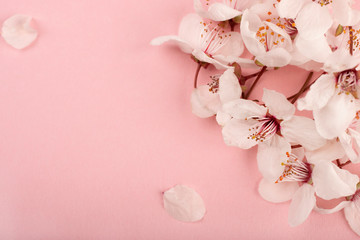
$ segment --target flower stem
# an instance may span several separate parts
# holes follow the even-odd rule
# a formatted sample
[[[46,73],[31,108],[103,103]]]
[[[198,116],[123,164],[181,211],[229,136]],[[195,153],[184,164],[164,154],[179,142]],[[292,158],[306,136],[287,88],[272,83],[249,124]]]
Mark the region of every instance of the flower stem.
[[[351,162],[349,159],[348,161],[344,163],[340,163],[339,159],[337,159],[336,162],[339,168],[342,168],[347,165],[351,163]]]
[[[305,92],[309,82],[310,82],[311,79],[314,73],[315,72],[310,72],[308,76],[303,85],[299,91],[292,99],[292,101],[290,102],[294,104],[301,95],[301,94]]]
[[[255,73],[244,76],[243,76],[240,78],[244,81],[248,81],[246,80],[253,78],[257,76],[261,73],[262,70],[259,71]]]
[[[267,68],[265,65],[258,74],[257,77],[251,86],[249,90],[245,96],[245,97],[243,98],[248,99],[253,90],[262,76],[263,75]]]
[[[199,73],[202,66],[201,63],[198,63],[198,64],[195,75],[194,80],[194,88],[197,88],[197,82]]]
[[[349,50],[351,55],[353,55],[353,42],[354,38],[353,34],[353,30],[351,26],[349,26],[349,35],[350,41],[349,46],[350,44]]]

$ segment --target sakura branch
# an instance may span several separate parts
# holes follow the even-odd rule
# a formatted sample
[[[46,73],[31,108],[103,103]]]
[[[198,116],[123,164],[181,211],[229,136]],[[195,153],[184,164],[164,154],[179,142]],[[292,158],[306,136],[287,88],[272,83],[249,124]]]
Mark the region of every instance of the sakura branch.
[[[352,1],[348,0],[317,1],[299,0],[272,0],[238,1],[194,0],[195,13],[187,14],[181,22],[177,35],[158,37],[151,42],[152,45],[160,45],[166,42],[175,44],[186,54],[190,55],[196,65],[193,91],[190,99],[193,113],[198,117],[207,118],[214,116],[222,131],[224,142],[228,145],[243,149],[250,149],[257,145],[257,161],[259,170],[263,177],[259,187],[259,193],[266,200],[272,202],[291,201],[288,218],[290,226],[296,226],[304,222],[314,210],[327,214],[344,209],[346,218],[352,229],[360,236],[360,196],[359,177],[351,172],[351,168],[360,162],[360,88],[359,84],[360,56],[360,12],[352,7]],[[263,89],[261,100],[250,98],[262,78],[266,78],[266,72],[288,66],[295,66],[308,72],[307,76],[299,90],[288,98],[273,89]],[[347,197],[347,201],[332,210],[321,210],[314,195],[326,200]],[[209,83],[198,85],[199,71],[210,71],[216,68],[221,74],[211,75]],[[308,111],[308,117],[298,116],[298,111]],[[267,84],[271,87],[271,79],[267,79]],[[314,75],[320,76],[313,80]]]

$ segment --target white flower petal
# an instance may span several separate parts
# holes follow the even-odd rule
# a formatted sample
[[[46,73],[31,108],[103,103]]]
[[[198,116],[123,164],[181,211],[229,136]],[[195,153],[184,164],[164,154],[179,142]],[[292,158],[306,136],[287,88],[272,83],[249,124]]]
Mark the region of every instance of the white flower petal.
[[[353,145],[352,145],[355,149],[358,152],[356,153],[360,153],[360,133],[357,131],[360,129],[355,130],[350,128],[348,129],[350,134],[352,138]],[[360,161],[360,156],[356,156],[358,157],[355,159],[351,159],[353,163],[359,163]]]
[[[218,92],[222,103],[225,103],[233,100],[240,99],[242,92],[242,90],[238,79],[234,73],[234,69],[227,69],[220,78],[219,81],[219,90]]]
[[[192,111],[195,115],[202,118],[206,118],[215,115],[215,114],[219,108],[220,110],[221,106],[220,99],[218,94],[210,92],[208,86],[206,85],[202,85],[192,91],[191,100]]]
[[[303,0],[282,0],[277,4],[276,8],[278,13],[281,18],[286,18],[295,19],[297,15],[305,3],[305,1]]]
[[[357,66],[360,62],[359,55],[350,55],[349,50],[344,48],[340,48],[328,56],[324,64],[323,70],[330,73],[339,72],[341,72],[345,70],[351,69]]]
[[[347,196],[354,194],[356,190],[356,186],[359,181],[359,176],[352,174],[347,170],[341,169],[331,162],[322,161],[314,166],[312,173],[312,178],[314,185],[315,191],[318,196],[326,200],[330,200],[336,198]]]
[[[345,132],[343,132],[339,137],[340,142],[348,158],[354,163],[358,163],[359,158],[357,153],[355,151],[353,147],[353,141],[352,136],[348,134]]]
[[[165,210],[169,213],[169,215],[176,219],[180,221],[187,222],[195,222],[200,220],[204,217],[206,210],[204,202],[200,195],[193,189],[183,185],[176,185],[176,186],[166,191],[163,196],[164,206]]]
[[[260,143],[258,147],[257,161],[259,170],[267,181],[275,182],[280,176],[283,173],[284,167],[282,163],[286,162],[287,158],[287,153],[291,153],[291,146],[284,138],[277,135],[274,135],[271,139],[263,143]]]
[[[225,56],[228,58],[224,58],[224,60],[228,59],[228,63],[232,63],[236,59],[244,52],[244,45],[242,39],[241,34],[237,32],[229,32],[228,34],[227,32],[228,38],[228,39],[224,45],[215,53],[213,54],[214,56],[212,57],[216,58],[219,54],[221,56]]]
[[[257,60],[264,65],[270,67],[281,67],[285,66],[289,64],[291,60],[291,55],[288,51],[283,48],[274,48],[269,51],[265,52],[262,54],[256,55],[256,60]]]
[[[249,131],[252,127],[252,125],[257,122],[253,120],[249,120],[245,121],[245,120],[232,119],[226,123],[222,130],[222,133],[224,140],[225,143],[230,146],[235,146],[244,149],[248,149],[254,146],[259,143],[256,140],[249,137],[252,132],[253,131]]]
[[[221,110],[219,111],[218,111],[216,115],[216,119],[217,123],[221,126],[225,126],[225,124],[231,120],[231,116],[227,113],[226,113]]]
[[[259,42],[256,38],[256,33],[258,30],[263,24],[260,18],[255,14],[248,10],[245,10],[242,16],[241,25],[240,24],[241,33],[244,43],[248,51],[255,56],[261,55],[265,53],[266,51],[264,45]]]
[[[241,12],[237,10],[226,5],[227,4],[220,3],[216,2],[218,3],[211,4],[208,9],[208,13],[206,18],[211,19],[215,21],[225,21],[236,17],[242,14],[241,13]]]
[[[338,23],[342,25],[343,26],[352,26],[357,25],[360,21],[360,11],[356,10],[351,7],[351,3],[354,1],[344,0],[332,0],[332,6],[334,17]]]
[[[316,200],[314,192],[314,188],[311,185],[307,184],[303,184],[297,191],[294,195],[291,203],[289,209],[289,213],[288,217],[289,225],[294,227],[295,226],[299,225],[305,221],[315,206]]]
[[[7,43],[13,47],[17,49],[22,49],[28,46],[36,39],[38,34],[36,30],[35,29],[31,27],[31,23],[32,17],[24,15],[19,15],[19,14],[11,17],[5,20],[2,27],[2,36]]]
[[[314,210],[317,212],[321,213],[322,214],[331,214],[339,211],[343,209],[348,206],[351,202],[347,201],[342,201],[342,202],[338,204],[338,205],[331,209],[326,209],[320,208],[316,206],[315,206]]]
[[[348,223],[351,228],[356,234],[360,236],[360,212],[359,203],[352,202],[348,205],[350,206],[345,207],[344,210],[345,217]]]
[[[197,49],[194,49],[192,53],[193,56],[197,59],[202,62],[204,62],[212,64],[218,69],[225,69],[234,68],[226,65],[213,58],[210,57],[205,53],[201,50]]]
[[[325,74],[321,76],[316,80],[316,81],[310,88],[310,89],[304,98],[299,99],[297,103],[298,109],[302,111],[303,110],[310,110],[323,108],[328,102],[334,94],[335,90],[336,80],[334,75],[332,74]]]
[[[315,124],[314,120],[305,117],[299,116],[294,116],[289,120],[281,122],[281,134],[290,142],[298,143],[308,150],[314,150],[319,148],[326,144],[326,140],[317,133]]]
[[[327,144],[320,148],[313,151],[306,151],[306,157],[309,163],[316,164],[317,164],[323,161],[328,161],[328,162],[343,158],[345,154],[344,150],[341,145],[337,140],[331,140],[333,141],[328,141]]]
[[[196,14],[191,13],[191,14],[186,15],[181,21],[178,34],[179,38],[186,42],[187,42],[195,49],[201,49],[201,42],[202,44],[201,34],[203,33],[205,26],[202,24],[203,20],[201,17]]]
[[[338,136],[344,132],[352,121],[356,114],[356,104],[352,95],[348,95],[344,93],[340,94],[335,93],[326,106],[320,109],[315,109],[313,112],[317,129],[321,136],[327,139],[332,139]]]
[[[299,186],[297,182],[284,182],[276,183],[267,181],[264,179],[262,179],[259,184],[258,191],[262,198],[270,202],[277,203],[283,202],[291,200],[293,195],[297,190]]]
[[[191,54],[193,50],[193,47],[187,42],[186,42],[178,37],[179,36],[163,36],[153,39],[150,43],[151,45],[158,46],[163,44],[164,43],[168,42],[168,43],[177,45],[182,51],[186,53]]]
[[[317,62],[325,62],[328,57],[332,52],[332,51],[329,45],[325,36],[322,35],[315,39],[306,39],[301,36],[298,36],[295,41],[295,44],[301,54],[308,58]]]
[[[313,39],[317,39],[321,36],[323,36],[332,25],[333,21],[329,12],[326,7],[322,7],[317,3],[307,3],[302,9],[295,20],[296,26],[298,30],[299,34],[302,38],[310,40]]]
[[[223,111],[230,114],[233,117],[239,119],[244,119],[251,116],[257,116],[261,117],[265,116],[267,112],[267,108],[261,106],[253,101],[249,100],[242,99],[238,99],[227,103],[223,105]]]
[[[279,119],[287,120],[293,116],[295,112],[295,108],[293,104],[290,103],[284,95],[273,90],[269,90],[264,88],[262,100],[268,108],[269,109],[269,113]]]

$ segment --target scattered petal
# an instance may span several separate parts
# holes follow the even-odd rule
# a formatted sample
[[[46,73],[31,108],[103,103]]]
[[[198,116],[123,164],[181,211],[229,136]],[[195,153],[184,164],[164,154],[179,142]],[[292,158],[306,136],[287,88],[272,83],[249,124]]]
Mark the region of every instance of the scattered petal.
[[[206,210],[203,200],[199,194],[193,189],[183,185],[176,185],[176,186],[166,191],[163,196],[165,210],[174,218],[180,221],[187,222],[195,222],[200,220],[204,217]]]
[[[7,43],[13,47],[17,49],[22,49],[28,46],[36,39],[38,34],[36,30],[30,26],[31,24],[32,17],[24,15],[20,15],[18,14],[11,17],[4,21],[2,28],[2,36]]]

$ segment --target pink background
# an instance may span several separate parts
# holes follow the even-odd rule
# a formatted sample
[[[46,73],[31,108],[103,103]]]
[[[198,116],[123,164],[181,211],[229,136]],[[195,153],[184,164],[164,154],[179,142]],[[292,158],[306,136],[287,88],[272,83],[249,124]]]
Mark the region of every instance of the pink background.
[[[257,170],[254,150],[244,151],[226,146],[223,142],[220,129],[213,119],[200,119],[192,115],[189,101],[196,65],[176,48],[171,46],[149,47],[150,39],[160,35],[175,34],[182,16],[192,11],[192,0],[176,1],[153,0],[149,1],[95,0],[0,0],[0,23],[13,14],[21,13],[33,16],[40,34],[38,40],[28,49],[21,51],[13,49],[0,38],[0,240],[37,239],[187,239],[355,239],[356,235],[349,228],[342,213],[325,216],[315,213],[301,226],[292,229],[287,223],[288,204],[271,204],[261,199],[257,192],[257,185],[261,177]],[[206,203],[207,213],[203,221],[191,224],[179,222],[171,218],[163,209],[161,192],[179,183],[193,187],[200,193]],[[298,89],[307,74],[291,67],[266,74],[257,92],[258,97],[263,87],[281,86],[284,93],[291,94]],[[205,82],[209,72],[201,72],[200,77]]]

